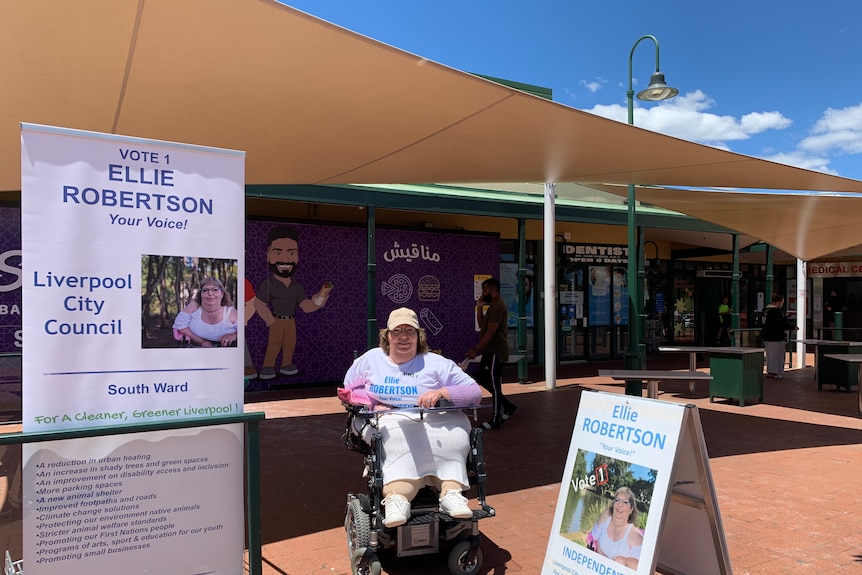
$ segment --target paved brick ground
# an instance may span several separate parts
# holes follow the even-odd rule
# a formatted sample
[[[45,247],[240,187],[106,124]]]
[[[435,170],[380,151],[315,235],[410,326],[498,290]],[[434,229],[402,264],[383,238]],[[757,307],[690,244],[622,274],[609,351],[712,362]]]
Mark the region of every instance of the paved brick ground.
[[[785,380],[766,379],[764,403],[741,407],[732,402],[710,403],[703,383],[692,395],[686,383],[664,384],[659,399],[694,404],[699,409],[733,572],[737,575],[862,574],[862,419],[856,413],[857,394],[831,390],[817,391],[810,368],[788,372]],[[346,492],[363,490],[360,455],[345,450],[340,441],[346,417],[332,387],[248,394],[246,411],[264,411],[268,417],[261,427],[262,451],[262,522],[264,570],[265,575],[345,575],[350,573],[343,525]],[[485,433],[489,501],[499,515],[481,522],[485,563],[482,574],[540,574],[579,398],[584,388],[623,393],[623,384],[595,376],[599,368],[621,367],[619,363],[560,365],[557,389],[547,390],[540,371],[532,369],[527,384],[518,384],[512,370],[503,389],[520,408],[504,428]],[[20,507],[12,506],[16,486],[8,493],[20,456],[20,449],[0,449],[0,543],[17,558],[21,555]],[[385,575],[447,575],[445,554],[402,559],[383,558]],[[648,367],[656,369],[687,369],[687,356],[649,356]],[[683,547],[687,541],[669,542]]]
[[[736,575],[829,573],[839,575],[862,574],[862,501],[862,419],[856,416],[856,393],[816,389],[810,368],[788,372],[785,380],[765,379],[765,402],[742,407],[730,402],[709,403],[705,384],[692,395],[686,383],[664,385],[659,399],[694,404],[699,408],[733,571]],[[343,523],[346,492],[362,490],[360,456],[345,449],[339,441],[346,417],[331,387],[249,395],[246,411],[265,411],[268,419],[262,424],[264,572],[268,575],[349,574]],[[502,429],[485,433],[489,499],[499,515],[481,522],[485,562],[483,574],[536,574],[540,572],[580,394],[586,388],[623,393],[622,384],[595,376],[598,369],[620,364],[560,366],[558,388],[548,391],[537,372],[533,383],[518,384],[510,373],[504,392],[511,395],[520,409]],[[387,575],[448,574],[445,554],[415,558],[384,560],[383,569]],[[687,356],[648,357],[649,368],[687,368]],[[686,546],[686,540],[669,543]]]
[[[699,410],[734,574],[780,575],[817,573],[862,574],[862,534],[858,494],[862,491],[862,420],[856,414],[856,393],[816,389],[811,368],[787,372],[784,380],[765,379],[763,403],[741,407],[731,402],[710,403],[705,384],[692,395],[686,383],[663,385],[660,399],[695,404]],[[344,449],[339,440],[346,417],[331,387],[249,396],[246,411],[266,411],[267,421],[262,425],[264,574],[270,575],[350,574],[343,525],[346,492],[362,490],[361,457]],[[581,364],[559,368],[557,389],[547,390],[538,372],[533,383],[518,384],[513,373],[509,374],[503,392],[511,396],[520,409],[502,429],[485,433],[489,499],[499,515],[481,522],[485,563],[482,572],[497,575],[508,573],[540,573],[580,394],[585,388],[623,393],[622,384],[595,376],[598,369],[612,364]],[[387,575],[447,574],[445,554],[415,558],[384,558],[383,569]],[[649,357],[649,368],[687,369],[686,356]]]

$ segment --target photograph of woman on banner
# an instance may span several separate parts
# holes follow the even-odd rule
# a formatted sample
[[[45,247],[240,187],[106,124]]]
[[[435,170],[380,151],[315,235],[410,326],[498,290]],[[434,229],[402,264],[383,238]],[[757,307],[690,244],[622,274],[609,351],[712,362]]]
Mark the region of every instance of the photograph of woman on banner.
[[[234,259],[214,258],[191,256],[142,255],[140,272],[141,308],[141,348],[146,349],[164,349],[197,346],[215,347],[225,345],[236,346],[239,312],[233,307],[238,299],[238,261]]]
[[[639,562],[643,537],[649,517],[658,472],[654,469],[578,448],[572,470],[564,506],[559,525],[559,534],[562,538],[582,546],[613,561],[623,564],[636,566]]]
[[[230,294],[226,291],[222,282],[213,277],[208,277],[203,280],[195,296],[184,309],[177,314],[173,327],[176,333],[189,339],[192,344],[201,347],[223,347],[236,346],[238,313],[234,307]]]
[[[616,490],[609,506],[599,517],[590,534],[590,538],[594,543],[593,550],[631,569],[637,569],[643,541],[643,533],[637,528],[638,510],[634,492],[627,487],[621,487]]]

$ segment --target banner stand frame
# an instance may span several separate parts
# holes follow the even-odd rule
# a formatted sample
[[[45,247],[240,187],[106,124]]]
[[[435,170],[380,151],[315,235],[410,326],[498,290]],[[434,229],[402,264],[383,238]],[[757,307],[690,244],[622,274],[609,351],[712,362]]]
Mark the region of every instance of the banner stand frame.
[[[656,560],[653,570],[664,575],[703,575],[707,574],[732,575],[732,569],[716,496],[698,410],[694,404],[686,404],[673,467],[673,478],[670,484],[670,491],[659,528],[661,534],[655,554]],[[679,541],[687,541],[686,545],[680,545]],[[686,535],[680,540],[680,534]]]

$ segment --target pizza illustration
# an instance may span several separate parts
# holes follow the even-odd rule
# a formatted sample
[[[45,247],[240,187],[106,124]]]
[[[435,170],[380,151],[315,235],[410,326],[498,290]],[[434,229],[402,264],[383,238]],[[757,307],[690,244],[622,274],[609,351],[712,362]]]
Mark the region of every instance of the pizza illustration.
[[[407,302],[413,293],[413,287],[409,278],[402,274],[394,274],[388,280],[384,280],[381,284],[381,291],[383,295],[388,297],[393,302],[397,304],[402,304]]]

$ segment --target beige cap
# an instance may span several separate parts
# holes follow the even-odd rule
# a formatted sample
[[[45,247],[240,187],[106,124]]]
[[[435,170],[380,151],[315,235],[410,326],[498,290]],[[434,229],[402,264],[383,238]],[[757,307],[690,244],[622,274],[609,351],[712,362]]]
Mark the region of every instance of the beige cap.
[[[404,307],[393,310],[390,314],[387,323],[387,327],[390,331],[400,325],[409,325],[419,330],[419,324],[417,315],[413,310]]]

